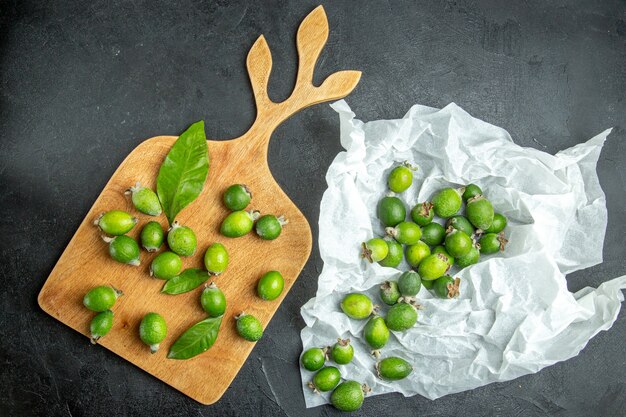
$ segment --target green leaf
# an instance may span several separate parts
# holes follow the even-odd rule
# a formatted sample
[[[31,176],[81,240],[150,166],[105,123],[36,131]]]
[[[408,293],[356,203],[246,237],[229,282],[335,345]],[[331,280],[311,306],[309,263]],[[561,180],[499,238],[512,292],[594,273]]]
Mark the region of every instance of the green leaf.
[[[223,316],[219,316],[215,318],[210,317],[195,324],[183,333],[174,343],[170,349],[167,357],[170,359],[189,359],[208,350],[216,341]]]
[[[209,166],[208,149],[203,120],[191,125],[176,141],[170,150],[160,168],[157,180],[157,192],[160,202],[171,226],[179,212],[196,199],[202,190],[208,173]]]
[[[193,290],[208,280],[209,276],[208,272],[195,268],[191,268],[185,270],[179,275],[167,280],[160,292],[173,295],[184,293]]]

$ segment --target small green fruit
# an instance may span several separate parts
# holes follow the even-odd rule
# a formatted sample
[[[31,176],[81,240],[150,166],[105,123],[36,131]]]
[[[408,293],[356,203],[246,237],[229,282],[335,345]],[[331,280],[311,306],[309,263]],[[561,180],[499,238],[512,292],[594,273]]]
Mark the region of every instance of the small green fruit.
[[[90,338],[92,344],[96,344],[100,338],[105,336],[111,330],[113,323],[113,312],[110,310],[106,310],[99,313],[91,320],[90,326],[91,340]]]
[[[491,226],[484,231],[487,233],[500,233],[506,227],[507,223],[507,218],[503,215],[499,213],[494,213],[494,217]]]
[[[445,218],[451,217],[457,213],[461,207],[462,203],[462,200],[458,190],[451,188],[445,188],[436,194],[432,201],[434,208],[435,214],[440,217]]]
[[[307,350],[302,354],[301,359],[302,366],[306,369],[310,371],[317,371],[323,367],[326,359],[326,349],[319,348],[311,348]]]
[[[253,342],[258,341],[262,337],[263,333],[263,328],[261,322],[255,317],[249,314],[243,312],[236,316],[236,328],[239,335],[246,340]]]
[[[431,246],[436,246],[442,244],[445,238],[446,231],[444,227],[438,223],[433,222],[427,225],[422,228],[422,235],[421,240],[427,244]]]
[[[341,365],[350,363],[354,356],[354,348],[350,343],[350,339],[343,339],[339,338],[337,343],[334,344],[331,350],[331,354],[332,358],[336,363]]]
[[[364,398],[364,390],[369,388],[366,386],[361,386],[357,381],[345,381],[337,386],[331,395],[330,400],[332,405],[337,409],[344,412],[352,412],[361,408]]]
[[[383,379],[395,381],[396,380],[400,380],[405,378],[411,373],[413,369],[411,365],[405,360],[397,357],[389,357],[382,360],[376,364],[376,370],[379,377]]]
[[[374,310],[374,307],[371,300],[367,295],[358,293],[352,293],[345,296],[341,303],[341,309],[348,317],[359,320],[364,319],[370,316]]]
[[[223,195],[223,201],[225,205],[229,210],[233,211],[237,211],[244,210],[249,204],[251,200],[252,196],[251,192],[245,185],[241,184],[235,184],[227,188]]]
[[[387,328],[394,331],[404,331],[412,327],[416,324],[418,316],[416,307],[408,303],[400,302],[391,307],[388,312],[385,320]]]
[[[421,281],[420,277],[417,272],[413,271],[408,271],[401,274],[398,280],[398,287],[400,292],[402,296],[407,297],[412,297],[416,295],[421,288]]]
[[[480,255],[480,251],[475,243],[467,254],[456,259],[456,265],[461,269],[471,265],[475,264],[479,261]]]
[[[167,325],[165,319],[157,313],[152,312],[145,315],[142,320],[139,327],[139,335],[143,343],[147,344],[150,348],[151,353],[155,353],[158,351],[160,343],[167,337]]]
[[[491,226],[494,216],[494,210],[491,202],[481,195],[478,195],[468,200],[466,206],[466,214],[468,219],[475,227],[484,231]]]
[[[160,248],[163,243],[164,239],[164,232],[161,224],[155,221],[149,221],[143,228],[141,232],[140,237],[141,245],[149,252],[156,252]]]
[[[453,229],[448,233],[445,239],[445,247],[447,252],[454,257],[460,257],[466,255],[470,250],[473,245],[472,239],[465,233],[459,230]]]
[[[470,221],[466,217],[459,215],[457,215],[452,217],[447,221],[446,225],[447,229],[452,228],[461,231],[465,233],[470,237],[476,232]]]
[[[214,282],[209,283],[211,284],[205,286],[204,290],[202,291],[200,299],[203,310],[211,317],[215,318],[223,315],[226,309],[226,299],[224,294],[217,286]]]
[[[478,195],[482,195],[482,191],[481,188],[474,184],[468,184],[465,188],[465,189],[462,196],[463,200],[466,201]]]
[[[508,241],[504,236],[502,232],[498,234],[494,233],[489,233],[485,234],[481,237],[479,241],[480,249],[480,253],[485,254],[490,254],[495,253],[499,251],[503,251]]]
[[[93,288],[84,296],[83,301],[84,306],[90,310],[97,312],[102,312],[111,308],[115,303],[118,297],[122,295],[122,292],[110,286],[98,286]]]
[[[283,290],[284,286],[284,280],[282,275],[277,271],[269,271],[262,276],[259,281],[257,287],[257,293],[259,297],[265,300],[269,301],[274,300],[279,297]]]
[[[422,235],[422,231],[418,225],[412,222],[403,221],[398,224],[394,227],[387,227],[386,230],[387,234],[391,236],[395,239],[401,244],[412,245],[416,244],[420,239]]]
[[[444,246],[438,245],[440,246],[436,246],[432,251],[432,254],[436,254],[440,253],[446,256],[447,260],[448,263],[450,267],[454,265],[455,263],[455,258],[453,257],[449,254]]]
[[[255,230],[258,236],[265,240],[274,240],[281,234],[283,226],[289,222],[282,216],[276,217],[275,215],[269,214],[261,217],[257,220]]]
[[[372,348],[376,350],[380,349],[385,346],[388,341],[390,333],[385,321],[382,317],[378,316],[373,316],[368,322],[365,326],[363,330],[364,337],[366,341]],[[390,307],[393,308],[394,306]]]
[[[94,225],[98,226],[103,232],[109,235],[116,236],[123,235],[127,233],[135,226],[138,221],[139,220],[128,213],[120,210],[112,210],[102,214],[94,221]]]
[[[140,249],[138,243],[133,238],[123,235],[115,236],[111,238],[103,236],[103,240],[109,244],[109,253],[112,259],[118,262],[135,266],[140,265]]]
[[[389,249],[388,245],[384,239],[378,238],[373,238],[365,242],[362,243],[362,251],[361,256],[366,259],[371,263],[378,262],[384,259],[388,254]]]
[[[441,298],[458,298],[460,294],[459,288],[460,286],[460,278],[453,278],[450,276],[446,275],[439,278],[434,281],[433,290],[436,295]]]
[[[387,244],[388,248],[388,254],[378,263],[382,266],[395,268],[400,264],[403,258],[403,249],[401,244],[394,239],[390,237],[385,237],[384,239]]]
[[[144,187],[143,188],[138,181],[135,186],[128,189],[126,193],[131,195],[131,199],[136,209],[142,213],[153,216],[159,216],[162,212],[162,208],[157,194],[151,189]]]
[[[416,268],[423,259],[431,254],[431,251],[429,247],[426,243],[422,241],[418,241],[416,244],[407,246],[406,251],[406,259],[409,264],[412,268]]]
[[[425,226],[431,223],[434,217],[433,203],[428,202],[419,203],[413,207],[410,214],[413,221],[420,226]]]
[[[327,366],[319,370],[314,376],[312,381],[308,384],[310,388],[320,392],[326,392],[331,390],[335,388],[339,383],[341,379],[341,375],[339,370],[333,366]]]
[[[229,263],[229,256],[228,252],[224,246],[220,243],[214,243],[207,248],[204,257],[204,264],[208,272],[215,275],[219,275],[225,271]]]
[[[150,267],[150,275],[160,279],[170,279],[178,275],[182,269],[182,260],[175,252],[165,251],[156,256],[153,260]]]
[[[396,193],[402,193],[411,186],[413,178],[413,172],[412,172],[415,168],[406,162],[401,165],[393,169],[389,175],[388,180],[388,185],[390,190]]]
[[[380,297],[383,302],[388,305],[392,305],[396,304],[401,295],[396,281],[385,281],[380,287]]]
[[[197,242],[196,236],[192,229],[186,226],[181,226],[179,223],[175,221],[169,231],[167,237],[168,247],[174,252],[180,256],[191,256],[196,252]]]
[[[398,197],[392,196],[386,196],[379,201],[377,212],[378,210],[378,217],[385,227],[393,227],[406,219],[406,209],[403,202]]]
[[[234,238],[243,236],[250,232],[254,226],[254,222],[259,216],[259,211],[246,211],[240,210],[230,213],[223,221],[220,228],[221,234],[227,237]]]
[[[422,280],[422,286],[427,289],[430,290],[432,290],[434,284],[434,280]]]
[[[425,258],[420,264],[418,268],[418,272],[422,280],[422,282],[436,279],[444,275],[450,267],[448,262],[448,258],[443,254],[439,253],[440,254],[433,254]]]

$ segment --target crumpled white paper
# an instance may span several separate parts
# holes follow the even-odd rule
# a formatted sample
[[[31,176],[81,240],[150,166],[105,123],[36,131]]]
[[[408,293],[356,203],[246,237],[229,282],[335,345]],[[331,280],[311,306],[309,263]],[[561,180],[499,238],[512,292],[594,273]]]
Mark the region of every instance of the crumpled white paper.
[[[585,288],[572,295],[567,288],[565,274],[600,263],[607,220],[605,197],[598,180],[595,167],[608,130],[583,143],[553,155],[516,145],[505,130],[474,118],[454,104],[438,109],[416,105],[401,120],[384,120],[365,123],[357,120],[344,100],[332,105],[340,117],[342,146],[347,150],[337,155],[326,176],[328,187],[321,202],[319,244],[324,265],[316,297],[303,306],[301,312],[307,326],[301,333],[304,348],[333,345],[338,337],[350,338],[355,348],[355,358],[351,364],[339,366],[343,377],[369,384],[373,395],[398,391],[407,396],[418,394],[432,399],[499,381],[510,380],[575,356],[595,334],[612,326],[624,299],[621,289],[626,288],[626,275],[604,283],[596,289]],[[424,287],[417,296],[424,308],[415,327],[403,333],[393,333],[381,356],[400,356],[413,364],[414,372],[403,381],[389,382],[377,379],[374,369],[375,360],[361,335],[366,321],[351,320],[341,312],[340,301],[348,292],[365,292],[380,305],[379,285],[386,280],[396,278],[401,273],[395,269],[368,264],[360,258],[360,243],[385,231],[376,217],[376,205],[386,192],[386,175],[397,163],[406,160],[419,166],[413,185],[401,195],[409,208],[418,202],[429,200],[434,192],[447,185],[460,186],[471,182],[479,185],[498,211],[510,219],[505,233],[510,242],[503,253],[482,257],[479,263],[454,274],[461,278],[461,297],[455,300],[436,299]],[[302,383],[308,408],[328,402],[329,395],[314,394],[306,385],[314,374],[302,369]]]

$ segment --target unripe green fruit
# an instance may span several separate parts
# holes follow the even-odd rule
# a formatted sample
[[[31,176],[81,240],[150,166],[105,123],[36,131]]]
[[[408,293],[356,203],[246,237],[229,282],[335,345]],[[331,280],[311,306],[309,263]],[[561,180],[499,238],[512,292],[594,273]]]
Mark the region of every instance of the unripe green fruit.
[[[384,303],[388,305],[392,305],[396,304],[401,295],[396,281],[385,281],[380,287],[380,295],[381,299]]]
[[[448,233],[445,239],[445,247],[447,252],[454,257],[460,257],[466,255],[470,250],[473,245],[472,239],[465,233],[459,230],[454,229],[449,233]]]
[[[432,222],[422,228],[422,235],[421,240],[425,243],[431,246],[436,246],[442,244],[445,238],[445,228],[438,223]]]
[[[471,237],[475,233],[475,229],[469,220],[465,216],[457,215],[450,218],[446,223],[448,230],[451,228],[461,231],[465,233]]]
[[[104,241],[109,243],[109,253],[112,259],[118,262],[135,266],[140,265],[140,249],[138,243],[133,238],[123,235],[119,236],[114,236],[113,238],[103,237]]]
[[[407,297],[413,297],[420,291],[421,287],[421,281],[420,277],[417,272],[413,271],[408,271],[401,274],[398,280],[398,287],[400,292],[402,296]]]
[[[403,221],[398,224],[394,227],[390,227],[386,228],[386,232],[400,243],[407,245],[413,245],[417,243],[420,239],[422,235],[422,231],[418,225],[412,222],[407,222]]]
[[[331,404],[337,409],[344,412],[352,412],[361,408],[364,398],[364,388],[367,386],[361,386],[357,381],[345,381],[338,385],[333,392],[330,398]]]
[[[257,341],[262,337],[263,333],[263,329],[262,325],[259,320],[255,317],[251,315],[241,312],[236,318],[236,328],[239,335],[246,340],[253,342]]]
[[[482,195],[478,195],[468,200],[466,206],[466,214],[468,219],[475,227],[484,231],[490,227],[493,221],[494,215],[493,205]]]
[[[470,200],[469,199],[482,194],[482,190],[477,185],[473,184],[468,184],[465,188],[462,197],[464,201]]]
[[[433,203],[428,202],[419,203],[413,207],[410,214],[413,221],[420,226],[425,226],[431,223],[434,217]]]
[[[258,236],[265,240],[274,240],[281,234],[283,226],[289,222],[282,216],[276,217],[275,215],[269,214],[260,217],[256,223],[255,230]]]
[[[352,293],[345,296],[341,303],[341,309],[348,317],[359,320],[364,319],[370,316],[374,310],[374,307],[371,300],[367,295],[358,293]]]
[[[97,312],[102,312],[111,308],[115,303],[118,297],[122,295],[122,292],[110,286],[98,286],[93,288],[84,296],[83,301],[84,306],[90,310]]]
[[[239,211],[235,211],[229,214],[223,221],[220,228],[221,234],[227,237],[234,238],[243,236],[250,232],[254,226],[254,222],[259,216],[259,211],[245,211],[241,210]]]
[[[405,360],[397,357],[390,357],[382,360],[376,364],[376,370],[379,377],[386,380],[392,380],[392,381],[404,379],[411,373],[413,369],[411,365]]]
[[[160,279],[170,279],[178,275],[182,269],[182,260],[175,252],[165,251],[156,256],[153,260],[150,267],[150,275]]]
[[[434,207],[435,214],[440,217],[447,218],[456,214],[460,209],[462,204],[462,200],[457,189],[450,188],[445,188],[436,194],[432,200]]]
[[[495,253],[499,251],[504,251],[505,246],[508,242],[508,240],[504,238],[504,233],[497,234],[493,233],[487,233],[482,236],[479,241],[480,249],[480,254],[490,254]]]
[[[364,337],[366,341],[373,349],[377,350],[385,346],[389,338],[390,333],[385,321],[382,317],[378,316],[373,316],[368,322],[365,326],[363,331]]]
[[[479,260],[480,256],[480,252],[476,245],[473,245],[469,252],[467,254],[456,259],[456,265],[461,269],[471,265],[476,264]]]
[[[414,168],[407,162],[393,169],[389,175],[388,180],[388,185],[390,190],[396,193],[402,193],[411,186],[413,178],[413,172]]]
[[[196,252],[197,242],[196,236],[192,229],[186,226],[182,226],[177,222],[175,221],[169,231],[167,237],[168,246],[172,251],[180,256],[191,256]]]
[[[269,271],[262,276],[258,283],[257,288],[257,293],[259,297],[265,300],[269,301],[274,300],[279,297],[283,290],[284,286],[284,280],[282,275],[277,271]]]
[[[324,392],[330,391],[336,387],[339,383],[341,379],[341,375],[339,370],[333,366],[329,366],[321,368],[314,376],[313,380],[308,386],[312,388],[317,391]]]
[[[106,234],[114,236],[119,236],[129,232],[134,227],[139,220],[128,213],[120,210],[112,210],[102,214],[93,223],[97,226]]]
[[[507,218],[503,215],[499,213],[494,213],[494,217],[491,226],[484,231],[487,233],[500,233],[506,227],[507,223]]]
[[[392,196],[386,196],[380,200],[377,210],[378,214],[378,217],[385,227],[393,227],[406,219],[406,209],[403,202],[398,197]]]
[[[223,273],[226,269],[229,263],[229,256],[228,252],[224,246],[220,243],[214,243],[207,248],[204,257],[204,263],[205,267],[209,273],[216,275]]]
[[[302,355],[301,360],[302,366],[306,369],[310,371],[317,371],[323,367],[326,359],[326,350],[321,348],[311,348],[305,351]]]
[[[361,256],[366,259],[371,263],[378,262],[384,259],[388,255],[389,247],[385,240],[378,238],[374,238],[362,243],[362,251]]]
[[[153,216],[159,216],[162,212],[162,208],[157,194],[151,189],[141,186],[138,181],[135,186],[126,191],[131,194],[131,199],[136,209],[142,213]]]
[[[443,254],[439,253],[440,254],[433,254],[425,258],[420,264],[418,268],[418,272],[422,280],[422,282],[436,279],[444,275],[450,267],[448,262],[448,258]]]
[[[460,286],[460,278],[453,278],[450,276],[446,275],[441,277],[434,281],[433,290],[436,295],[441,298],[457,298],[460,294],[459,290]]]
[[[426,243],[422,241],[418,241],[416,244],[407,246],[406,251],[406,259],[409,264],[412,268],[416,268],[423,259],[431,254],[431,251],[429,247]]]
[[[416,308],[412,305],[407,303],[402,302],[396,304],[389,309],[385,321],[387,328],[394,331],[404,331],[412,327],[416,324],[418,316]]]
[[[201,294],[201,304],[204,311],[211,317],[215,318],[223,315],[226,309],[226,299],[224,293],[219,289],[215,283],[211,282],[210,284],[205,287]]]
[[[158,351],[160,343],[167,337],[167,325],[163,317],[157,313],[152,312],[145,315],[140,324],[139,331],[140,338],[143,343],[147,344],[150,348],[151,353],[155,353]]]
[[[144,248],[149,252],[156,252],[160,248],[163,243],[164,239],[164,232],[161,224],[155,221],[150,221],[143,227],[140,236],[141,243]]]
[[[447,261],[450,267],[454,265],[455,263],[455,258],[453,257],[449,254],[444,246],[439,245],[434,248],[433,247],[432,254],[438,254],[440,253],[447,257]]]
[[[387,237],[384,239],[387,244],[388,248],[388,254],[378,263],[382,266],[395,268],[400,264],[403,258],[403,249],[401,244],[391,237]]]
[[[338,364],[347,364],[351,362],[354,356],[354,348],[350,343],[350,339],[343,339],[339,338],[337,343],[334,344],[331,351],[331,356],[334,361]]]
[[[252,198],[252,194],[246,186],[242,184],[235,184],[227,188],[223,195],[223,201],[225,205],[229,210],[234,211],[244,210],[249,204]]]
[[[92,344],[97,343],[99,339],[105,336],[111,330],[113,323],[113,312],[110,310],[106,310],[99,313],[91,320],[90,327],[91,338],[90,339]]]

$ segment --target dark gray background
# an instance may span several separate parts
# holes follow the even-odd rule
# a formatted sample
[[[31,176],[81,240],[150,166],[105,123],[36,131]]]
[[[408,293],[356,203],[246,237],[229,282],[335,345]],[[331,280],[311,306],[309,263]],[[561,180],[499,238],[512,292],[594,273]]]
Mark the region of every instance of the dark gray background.
[[[260,33],[266,34],[274,59],[270,96],[277,101],[289,96],[296,70],[295,32],[301,19],[317,4],[311,1],[218,2],[200,1],[0,1],[0,197],[1,275],[0,306],[0,415],[116,416],[120,415],[240,416],[263,415],[314,416],[336,414],[330,406],[305,411],[298,373],[300,306],[316,293],[316,279],[322,265],[317,249],[238,376],[219,403],[206,408],[102,348],[91,346],[85,338],[43,313],[36,304],[37,294],[68,241],[115,168],[132,149],[145,139],[158,134],[178,134],[193,122],[203,118],[210,138],[229,138],[242,134],[253,121],[255,111],[244,65],[246,52]],[[362,69],[362,81],[347,101],[362,120],[401,117],[414,102],[439,107],[454,101],[477,117],[507,129],[517,143],[552,153],[580,142],[611,126],[617,127],[606,144],[597,167],[607,198],[609,217],[603,264],[571,275],[567,281],[572,292],[624,274],[626,135],[623,128],[626,124],[626,3],[622,1],[514,1],[449,1],[328,1],[326,7],[331,29],[329,41],[318,66],[317,81],[337,69]],[[366,400],[361,414],[373,416],[446,415],[624,415],[626,392],[626,315],[622,312],[613,328],[596,336],[578,357],[528,376],[431,401],[420,397],[382,396]],[[340,149],[337,116],[326,104],[299,113],[278,129],[270,145],[270,165],[278,182],[309,219],[315,234],[326,169]]]

